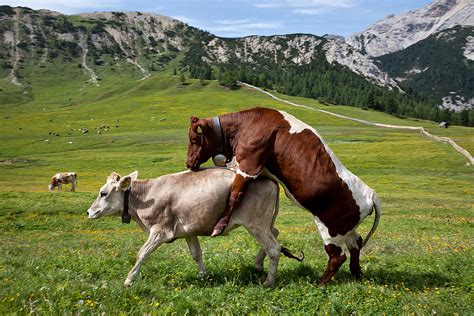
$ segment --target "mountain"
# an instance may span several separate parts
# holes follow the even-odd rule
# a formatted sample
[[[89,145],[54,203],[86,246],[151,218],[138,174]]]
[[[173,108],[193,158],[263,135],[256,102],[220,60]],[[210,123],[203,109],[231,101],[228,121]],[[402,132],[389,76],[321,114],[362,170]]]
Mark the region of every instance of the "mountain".
[[[203,40],[207,42],[208,61],[222,63],[232,55],[238,59],[241,55],[247,62],[260,55],[272,54],[284,46],[285,50],[276,61],[291,62],[297,65],[306,64],[316,56],[314,48],[324,39],[326,45],[320,53],[327,54],[327,59],[331,64],[335,62],[346,66],[356,73],[379,85],[391,88],[397,87],[396,82],[392,80],[366,57],[350,47],[337,37],[329,37],[325,39],[312,35],[284,35],[271,37],[255,36],[232,40],[223,39],[189,26],[179,21],[156,14],[133,12],[111,12],[83,14],[68,16],[45,10],[36,11],[26,8],[11,8],[3,5],[0,10],[0,20],[3,37],[2,53],[7,67],[12,69],[9,76],[13,84],[22,85],[16,76],[19,60],[24,57],[36,59],[42,64],[67,50],[73,58],[80,58],[83,69],[90,74],[91,83],[97,84],[97,77],[93,65],[98,65],[103,62],[101,56],[108,55],[114,59],[123,59],[135,66],[146,78],[152,68],[158,68],[166,61],[174,57],[190,43]]]
[[[108,12],[68,16],[46,10],[37,11],[22,7],[14,8],[6,6],[0,6],[0,30],[2,34],[0,49],[0,58],[3,62],[3,76],[7,71],[10,82],[19,87],[28,85],[27,81],[34,69],[43,68],[59,62],[77,64],[88,77],[90,83],[98,85],[101,78],[101,66],[113,67],[121,63],[126,63],[132,66],[134,76],[138,72],[142,78],[146,78],[152,70],[158,69],[175,57],[184,48],[186,39],[198,30],[189,27],[180,21],[156,14],[150,14],[135,12]],[[115,69],[120,72],[120,67]]]
[[[375,60],[356,47],[352,46],[339,36],[332,35],[320,36],[308,34],[297,34],[266,36],[251,36],[240,38],[222,38],[163,15],[137,12],[109,12],[68,15],[46,10],[37,10],[21,7],[0,6],[0,79],[0,103],[12,105],[29,101],[43,95],[40,91],[56,88],[55,93],[64,95],[65,104],[72,104],[76,93],[87,95],[91,88],[129,80],[143,80],[157,72],[166,71],[203,80],[217,79],[223,84],[231,87],[239,80],[288,94],[316,98],[324,102],[371,108],[395,114],[434,119],[440,115],[434,107],[435,101],[406,85],[410,80],[398,81],[388,75],[393,68],[381,60]],[[466,50],[469,57],[471,49],[468,44]]]
[[[470,0],[437,0],[423,8],[397,16],[391,15],[376,23],[363,32],[355,34],[347,39],[347,43],[364,53],[373,60],[378,67],[389,75],[404,91],[415,91],[428,97],[434,105],[441,109],[459,112],[472,109],[474,105],[474,1]]]
[[[431,96],[440,107],[460,112],[471,109],[474,103],[474,27],[467,27],[457,26],[433,34],[403,50],[376,58],[376,60],[380,67],[386,71],[393,78],[407,89],[412,89]]]
[[[347,42],[354,47],[371,57],[377,57],[398,51],[408,47],[426,38],[435,33],[458,25],[463,26],[474,26],[474,2],[471,0],[437,0],[418,10],[408,12],[398,16],[390,15],[371,26],[363,32],[355,34],[348,38]]]

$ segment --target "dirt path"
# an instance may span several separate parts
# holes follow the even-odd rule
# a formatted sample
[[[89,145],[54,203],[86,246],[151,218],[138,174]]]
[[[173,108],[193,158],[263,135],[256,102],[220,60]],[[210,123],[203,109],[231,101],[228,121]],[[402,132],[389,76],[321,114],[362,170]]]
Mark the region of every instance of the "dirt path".
[[[45,33],[44,32],[43,26],[40,22],[38,25],[38,28],[45,42],[45,45],[43,54],[40,60],[40,64],[43,64],[47,62],[49,51],[48,44],[48,40]]]
[[[287,104],[297,107],[308,109],[313,111],[320,112],[330,115],[349,120],[355,121],[363,124],[380,127],[389,128],[411,130],[417,131],[432,139],[436,140],[436,141],[449,143],[455,150],[463,155],[467,158],[470,165],[474,165],[474,159],[468,151],[457,144],[450,138],[446,137],[440,137],[432,134],[428,132],[422,127],[393,125],[377,123],[355,118],[350,117],[338,114],[324,110],[317,109],[304,105],[294,103],[277,97],[269,92],[262,89],[249,84],[243,82],[239,82],[240,84],[258,91],[267,95],[274,99]]]
[[[87,45],[86,36],[83,32],[79,33],[79,45],[81,48],[81,64],[83,69],[90,74],[90,79],[87,81],[89,82],[96,85],[96,86],[100,86],[97,79],[97,76],[93,69],[89,68],[87,64],[87,59],[88,49]]]
[[[12,68],[10,73],[9,78],[12,84],[17,85],[15,86],[23,87],[23,84],[18,81],[17,75],[18,65],[20,61],[21,57],[18,46],[20,42],[20,34],[19,30],[20,14],[20,9],[15,7],[15,14],[13,18],[13,31],[14,35],[12,51]]]

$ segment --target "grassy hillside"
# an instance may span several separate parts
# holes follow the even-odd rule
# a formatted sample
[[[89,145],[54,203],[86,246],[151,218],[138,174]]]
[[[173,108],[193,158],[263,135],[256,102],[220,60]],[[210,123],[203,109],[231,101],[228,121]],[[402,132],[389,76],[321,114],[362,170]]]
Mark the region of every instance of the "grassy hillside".
[[[417,133],[371,127],[302,109],[295,109],[249,89],[228,90],[211,81],[203,85],[191,79],[183,86],[178,76],[160,75],[139,82],[118,78],[102,81],[100,87],[85,84],[73,86],[61,82],[32,85],[33,101],[15,105],[3,103],[0,107],[0,250],[0,281],[0,313],[126,312],[201,313],[282,313],[393,314],[472,313],[472,234],[473,174],[464,157],[456,153],[449,145],[436,143]],[[285,110],[315,127],[344,164],[379,193],[384,212],[379,229],[362,253],[362,266],[367,278],[362,282],[353,282],[347,263],[328,287],[313,287],[312,282],[325,271],[326,259],[321,240],[310,215],[283,199],[277,226],[281,231],[280,240],[287,248],[304,251],[306,258],[302,264],[282,258],[275,290],[264,289],[261,285],[265,277],[252,270],[253,255],[258,251],[255,241],[242,229],[220,239],[202,238],[204,258],[210,276],[205,282],[198,279],[197,270],[183,240],[159,248],[146,262],[135,285],[127,290],[122,284],[135,259],[136,253],[147,237],[135,225],[123,226],[118,218],[88,220],[85,213],[109,173],[115,171],[124,174],[138,169],[140,178],[153,177],[185,169],[188,119],[190,115],[207,117],[258,105]],[[298,102],[345,114],[392,124],[422,125],[460,140],[473,153],[473,131],[469,128],[437,129],[433,123],[400,119],[375,112],[352,108],[323,106],[313,100],[287,97]],[[76,171],[78,175],[78,192],[49,193],[46,188],[50,177],[59,171]],[[372,221],[371,217],[360,229],[366,233]],[[82,127],[89,129],[87,135],[81,132]]]

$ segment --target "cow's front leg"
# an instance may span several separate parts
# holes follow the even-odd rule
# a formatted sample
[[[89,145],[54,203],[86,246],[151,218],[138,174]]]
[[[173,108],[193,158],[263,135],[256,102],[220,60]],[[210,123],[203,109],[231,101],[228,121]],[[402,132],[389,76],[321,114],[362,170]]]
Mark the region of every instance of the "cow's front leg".
[[[222,234],[225,230],[229,222],[231,215],[233,211],[239,204],[245,191],[247,184],[254,178],[246,177],[242,176],[241,174],[237,174],[235,178],[231,188],[231,192],[228,204],[221,218],[215,226],[211,236],[217,236]]]
[[[163,243],[172,239],[166,238],[164,234],[159,234],[155,232],[151,231],[147,241],[145,243],[140,249],[137,256],[136,262],[133,268],[129,272],[124,284],[126,286],[130,286],[135,278],[143,262],[148,256],[151,252]]]

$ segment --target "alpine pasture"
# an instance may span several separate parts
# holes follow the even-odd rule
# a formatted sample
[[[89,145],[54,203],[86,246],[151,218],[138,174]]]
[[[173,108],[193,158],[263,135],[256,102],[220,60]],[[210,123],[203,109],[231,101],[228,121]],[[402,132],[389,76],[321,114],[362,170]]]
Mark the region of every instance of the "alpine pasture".
[[[183,85],[178,76],[160,74],[141,81],[122,80],[118,77],[101,82],[99,86],[36,79],[33,102],[24,97],[16,104],[12,88],[2,83],[3,99],[0,106],[0,313],[80,314],[118,313],[223,314],[253,313],[352,314],[473,314],[473,170],[464,157],[454,151],[450,145],[436,142],[414,132],[372,127],[303,109],[294,108],[247,88],[229,90],[212,81],[187,80]],[[312,282],[324,272],[327,259],[311,214],[296,207],[284,196],[276,226],[280,231],[279,241],[294,252],[303,251],[306,257],[303,263],[281,257],[275,289],[267,289],[262,286],[266,273],[258,274],[253,267],[253,258],[259,247],[246,231],[239,229],[224,238],[201,237],[204,259],[209,275],[205,280],[199,279],[197,269],[183,239],[164,245],[148,258],[132,288],[124,288],[123,283],[146,236],[133,221],[130,225],[123,225],[118,216],[93,220],[87,219],[86,211],[112,170],[124,175],[138,169],[140,180],[185,170],[189,116],[209,117],[256,106],[264,106],[284,110],[316,128],[343,163],[377,192],[381,199],[383,212],[379,228],[362,252],[361,261],[366,280],[359,282],[352,279],[347,261],[331,283],[325,287],[314,286]],[[325,106],[314,100],[278,95],[285,99],[350,116],[391,124],[423,126],[433,133],[450,137],[473,154],[474,150],[474,134],[472,128],[453,126],[446,130],[431,122],[403,119],[372,111],[341,106]],[[47,186],[52,175],[61,171],[78,173],[77,193],[68,192],[69,186],[63,185],[63,192],[50,193]],[[372,224],[373,216],[369,216],[360,229],[363,236]]]

